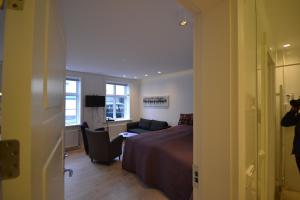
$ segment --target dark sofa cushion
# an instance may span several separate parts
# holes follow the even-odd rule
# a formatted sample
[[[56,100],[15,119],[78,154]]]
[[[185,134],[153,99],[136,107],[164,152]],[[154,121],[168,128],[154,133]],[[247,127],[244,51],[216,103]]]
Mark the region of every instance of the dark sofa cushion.
[[[139,128],[149,130],[151,125],[152,120],[149,120],[141,118],[139,124],[138,128],[139,126]]]
[[[152,120],[150,128],[151,131],[154,131],[164,129],[168,127],[168,123],[163,121],[160,121]]]
[[[150,131],[148,130],[137,128],[133,129],[129,129],[128,132],[136,133],[140,134],[145,133]]]

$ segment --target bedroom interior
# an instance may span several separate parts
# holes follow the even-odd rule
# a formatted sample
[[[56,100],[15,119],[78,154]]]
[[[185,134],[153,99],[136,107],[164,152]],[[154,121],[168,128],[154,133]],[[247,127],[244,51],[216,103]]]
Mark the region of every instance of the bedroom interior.
[[[110,74],[103,72],[83,72],[77,67],[86,64],[81,63],[72,65],[77,69],[68,70],[67,78],[75,78],[76,92],[69,92],[70,99],[81,99],[82,110],[80,118],[86,121],[91,129],[104,128],[108,126],[104,120],[108,117],[126,116],[125,112],[101,108],[85,108],[85,95],[106,96],[106,79],[113,88],[129,85],[130,90],[129,94],[124,91],[123,100],[116,105],[124,104],[126,97],[136,101],[126,104],[133,122],[141,121],[141,115],[148,119],[155,115],[155,120],[163,124],[168,117],[168,125],[174,127],[178,122],[178,113],[171,109],[174,101],[191,94],[186,88],[194,86],[194,101],[186,102],[184,110],[194,103],[193,110],[184,113],[194,113],[194,162],[198,165],[193,169],[199,176],[199,183],[194,185],[194,199],[206,199],[243,200],[247,199],[286,200],[299,199],[299,182],[295,157],[291,153],[294,134],[294,127],[280,127],[280,119],[291,107],[290,98],[298,99],[299,34],[297,21],[299,2],[278,0],[248,1],[177,0],[194,14],[194,69],[172,73],[168,73],[151,66],[146,69],[153,69],[153,74],[142,72],[143,81],[137,75],[121,74]],[[92,199],[100,193],[106,199],[120,199],[120,193],[111,193],[110,183],[122,194],[121,198],[132,199],[140,195],[147,199],[166,199],[166,195],[141,183],[140,175],[148,183],[154,181],[141,171],[148,163],[142,161],[136,169],[132,168],[133,159],[141,157],[141,153],[162,150],[148,141],[143,141],[142,134],[129,138],[130,134],[123,132],[124,139],[130,143],[125,150],[130,153],[137,145],[145,144],[142,152],[137,152],[124,163],[124,168],[135,170],[137,174],[119,170],[123,167],[118,160],[110,165],[92,163],[89,156],[81,149],[65,159],[67,166],[71,166],[74,171],[74,177],[65,177],[66,189],[63,185],[62,160],[63,145],[60,128],[64,127],[60,108],[64,106],[56,103],[64,96],[58,87],[51,87],[56,95],[41,87],[41,83],[32,80],[43,80],[47,84],[54,80],[62,82],[65,65],[59,62],[61,69],[48,68],[52,74],[45,81],[44,60],[33,56],[44,51],[43,37],[33,31],[33,23],[41,32],[45,27],[40,22],[44,22],[45,1],[51,5],[56,1],[40,0],[26,1],[24,11],[7,10],[5,37],[6,52],[3,64],[3,93],[1,110],[3,114],[1,137],[5,139],[18,139],[21,144],[21,175],[15,179],[0,181],[0,199],[8,200],[15,199],[64,199],[64,192],[72,200],[84,195],[86,199]],[[102,27],[103,21],[96,21],[95,13],[105,15],[96,6],[81,3],[74,12],[82,14],[84,10],[95,8],[96,13],[89,12],[89,18],[73,18],[73,24],[69,31],[80,34],[79,28],[86,32],[91,24]],[[67,150],[76,149],[81,143],[79,126],[66,128],[65,146]],[[163,108],[151,108],[143,105],[143,96],[147,102],[159,98],[169,98],[169,113],[160,112]],[[109,137],[117,137],[119,132],[126,131],[130,120],[121,122],[109,122]],[[75,57],[81,58],[87,51],[85,44],[81,43],[71,48],[78,53]],[[62,55],[63,42],[52,36],[50,40],[59,48],[51,49]],[[128,62],[129,58],[114,58],[102,52],[107,59],[124,63]],[[185,85],[176,99],[173,94],[181,85]],[[91,39],[89,46],[100,46],[94,38],[88,35]],[[112,18],[103,18],[115,29]],[[58,105],[59,109],[48,109],[47,104]],[[90,64],[85,67],[91,68],[96,62],[89,57]],[[40,44],[33,53],[32,45],[34,42]],[[37,9],[42,12],[36,12],[37,17],[33,21],[32,13]],[[121,39],[127,31],[118,31],[118,35]],[[47,109],[41,109],[40,103],[45,101]],[[36,86],[38,93],[32,93],[31,86]],[[80,3],[76,0],[64,6],[72,8],[72,3]],[[161,131],[171,131],[164,129],[154,133],[159,138]],[[130,27],[121,27],[132,29],[138,25],[133,22]],[[149,121],[146,130],[154,129]],[[127,22],[137,18],[126,16]],[[162,156],[169,156],[167,160],[173,157],[166,152]],[[32,104],[36,106],[34,110],[29,110]],[[56,30],[50,22],[50,30]],[[79,119],[77,115],[69,121]],[[36,71],[31,74],[32,65]],[[37,61],[39,65],[33,65],[33,61]],[[90,183],[81,186],[86,180]],[[101,33],[97,32],[97,36],[101,38]],[[44,120],[36,116],[45,116]],[[108,66],[112,71],[115,66]],[[137,104],[139,111],[134,109]],[[53,168],[47,168],[49,163]],[[80,188],[80,194],[75,192]],[[181,25],[187,24],[183,20]],[[49,99],[42,95],[49,95]],[[149,95],[146,91],[152,91]]]
[[[83,8],[81,13],[76,12],[81,5],[79,2],[70,4],[67,0],[61,3],[66,31],[67,51],[66,97],[66,116],[65,145],[68,155],[65,161],[67,169],[73,170],[72,177],[65,177],[65,196],[66,200],[95,199],[113,199],[122,197],[124,199],[150,199],[189,199],[192,195],[193,125],[192,121],[193,105],[193,24],[192,15],[174,0],[156,3],[144,1],[135,2],[131,0],[120,4],[115,2],[94,1],[89,3],[95,10],[90,7]],[[159,155],[164,155],[164,159],[154,158],[150,163],[145,160],[155,153]],[[158,176],[154,181],[152,174],[166,174]],[[182,177],[177,176],[178,169],[183,172]],[[102,27],[94,27],[95,21]],[[82,25],[83,20],[89,23]],[[122,30],[123,37],[119,37]],[[133,166],[140,166],[136,170]],[[171,166],[178,166],[176,170]],[[116,10],[120,13],[115,16]],[[85,188],[79,190],[75,188]]]

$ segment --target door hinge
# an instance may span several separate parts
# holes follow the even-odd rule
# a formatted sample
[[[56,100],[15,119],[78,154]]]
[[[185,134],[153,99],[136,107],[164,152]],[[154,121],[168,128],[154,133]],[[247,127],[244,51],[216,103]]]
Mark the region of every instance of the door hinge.
[[[7,8],[9,9],[22,11],[24,8],[25,0],[7,0]]]
[[[198,166],[194,165],[193,168],[193,186],[194,188],[198,188],[199,180],[199,170]]]
[[[20,174],[20,146],[19,141],[15,140],[3,140],[1,141],[0,142],[0,180],[3,180],[17,178]]]

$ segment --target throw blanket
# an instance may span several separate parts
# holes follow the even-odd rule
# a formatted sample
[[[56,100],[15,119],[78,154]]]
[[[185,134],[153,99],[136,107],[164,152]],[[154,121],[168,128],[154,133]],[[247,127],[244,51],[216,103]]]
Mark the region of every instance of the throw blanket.
[[[193,143],[193,127],[191,126],[182,125],[162,130],[146,133],[133,137],[127,139],[125,144],[122,167],[127,170],[135,173],[140,177],[142,181],[150,186],[156,187],[166,194],[171,200],[189,200],[192,192],[192,183]]]

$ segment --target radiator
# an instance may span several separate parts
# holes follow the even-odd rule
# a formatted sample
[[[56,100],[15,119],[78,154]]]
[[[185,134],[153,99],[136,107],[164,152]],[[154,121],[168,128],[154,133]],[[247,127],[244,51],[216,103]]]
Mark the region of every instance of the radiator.
[[[112,125],[109,125],[109,133],[110,139],[112,139],[118,136],[119,133],[127,131],[126,130],[126,124],[116,124]]]
[[[81,132],[80,128],[76,126],[77,127],[66,127],[65,130],[64,146],[65,148],[69,148],[80,147],[81,141]]]
[[[81,132],[80,127],[66,127],[65,130],[65,140],[64,144],[65,148],[71,148],[80,147],[81,143],[82,145],[81,138]],[[127,131],[126,130],[126,124],[110,124],[109,127],[109,133],[110,139],[112,139],[118,136],[119,133]]]

